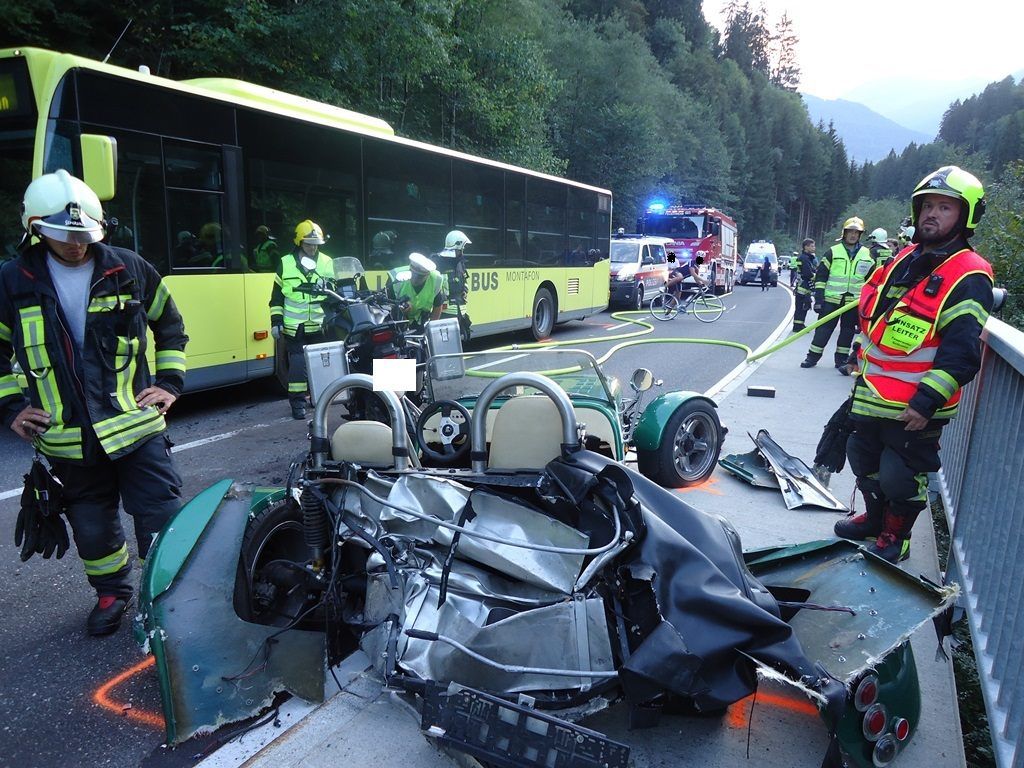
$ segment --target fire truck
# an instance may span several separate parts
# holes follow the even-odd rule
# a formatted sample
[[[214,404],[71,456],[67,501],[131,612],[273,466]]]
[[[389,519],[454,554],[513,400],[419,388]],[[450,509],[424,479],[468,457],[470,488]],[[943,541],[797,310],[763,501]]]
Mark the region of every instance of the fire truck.
[[[693,205],[668,206],[661,203],[652,203],[638,220],[637,225],[638,231],[644,235],[669,238],[672,242],[665,247],[674,253],[678,262],[684,263],[702,255],[704,259],[704,268],[715,289],[715,293],[719,295],[731,291],[735,282],[738,245],[736,223],[730,216],[717,209]]]

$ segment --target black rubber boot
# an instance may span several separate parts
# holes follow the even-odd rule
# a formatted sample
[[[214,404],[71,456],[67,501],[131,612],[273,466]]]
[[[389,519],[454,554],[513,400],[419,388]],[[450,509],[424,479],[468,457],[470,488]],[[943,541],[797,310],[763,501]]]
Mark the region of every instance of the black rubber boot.
[[[129,606],[130,598],[107,595],[101,595],[87,618],[86,627],[87,634],[91,636],[102,636],[111,634],[119,628],[124,614]]]
[[[816,366],[820,357],[815,357],[810,354],[808,354],[806,358],[800,363],[800,368],[810,368]]]
[[[302,420],[306,418],[306,413],[305,402],[302,400],[293,400],[291,403],[291,408],[292,418],[296,420]]]
[[[886,509],[886,505],[881,496],[880,490],[862,487],[861,491],[865,502],[865,512],[856,516],[849,516],[837,522],[834,526],[835,535],[842,538],[858,541],[877,538],[883,532]]]

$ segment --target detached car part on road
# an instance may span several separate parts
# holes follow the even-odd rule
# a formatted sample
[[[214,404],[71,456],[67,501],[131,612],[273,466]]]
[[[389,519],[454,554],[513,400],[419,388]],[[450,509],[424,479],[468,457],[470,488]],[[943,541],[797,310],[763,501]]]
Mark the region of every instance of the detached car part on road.
[[[736,532],[725,520],[704,514],[615,459],[584,447],[573,399],[552,379],[533,372],[514,372],[492,379],[473,400],[468,470],[416,467],[401,401],[383,392],[392,424],[346,423],[328,435],[327,411],[334,396],[351,387],[373,388],[370,377],[350,374],[329,387],[317,403],[307,460],[294,467],[288,488],[266,493],[225,481],[195,497],[161,534],[145,567],[141,609],[145,638],[157,661],[169,743],[261,712],[281,689],[314,701],[323,696],[326,667],[360,646],[388,685],[423,696],[426,732],[495,766],[625,765],[624,747],[570,722],[589,708],[624,700],[637,720],[651,724],[665,703],[678,698],[703,711],[719,711],[753,692],[761,674],[792,683],[817,703],[833,738],[829,759],[838,766],[841,752],[855,766],[887,765],[916,727],[921,703],[907,635],[942,606],[948,595],[841,541],[756,553],[745,563]],[[542,392],[557,414],[556,446],[537,445],[519,455],[545,458],[522,467],[495,466],[507,439],[515,450],[550,439],[544,423],[486,417],[509,390]]]

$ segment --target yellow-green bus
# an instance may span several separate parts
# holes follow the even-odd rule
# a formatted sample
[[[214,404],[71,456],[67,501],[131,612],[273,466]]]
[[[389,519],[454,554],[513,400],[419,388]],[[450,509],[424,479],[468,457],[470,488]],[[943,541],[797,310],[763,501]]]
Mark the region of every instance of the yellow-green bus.
[[[163,273],[184,318],[189,336],[187,390],[199,390],[281,373],[269,329],[269,299],[275,266],[259,246],[268,230],[280,253],[292,251],[294,225],[307,218],[316,221],[331,238],[323,250],[333,257],[355,256],[366,266],[371,287],[414,252],[440,252],[449,229],[462,229],[473,242],[466,250],[470,294],[465,309],[472,319],[474,337],[527,328],[538,338],[549,335],[555,323],[587,317],[608,306],[611,193],[602,189],[397,137],[385,121],[248,83],[225,79],[201,79],[178,82],[62,53],[24,48],[0,50],[0,260],[13,257],[21,237],[19,214],[22,192],[33,177],[62,168],[88,181],[96,137],[111,137],[116,143],[116,194],[105,203],[109,243],[135,250]]]

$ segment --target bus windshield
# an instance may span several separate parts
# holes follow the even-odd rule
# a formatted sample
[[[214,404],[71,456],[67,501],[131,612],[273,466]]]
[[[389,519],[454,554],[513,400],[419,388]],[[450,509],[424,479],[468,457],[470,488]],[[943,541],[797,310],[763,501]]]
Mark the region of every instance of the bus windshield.
[[[674,239],[695,239],[701,237],[704,225],[704,216],[700,215],[682,216],[648,216],[646,220],[645,234],[656,236],[670,237]]]
[[[610,247],[611,263],[632,263],[637,261],[638,244],[634,242],[612,242]]]

